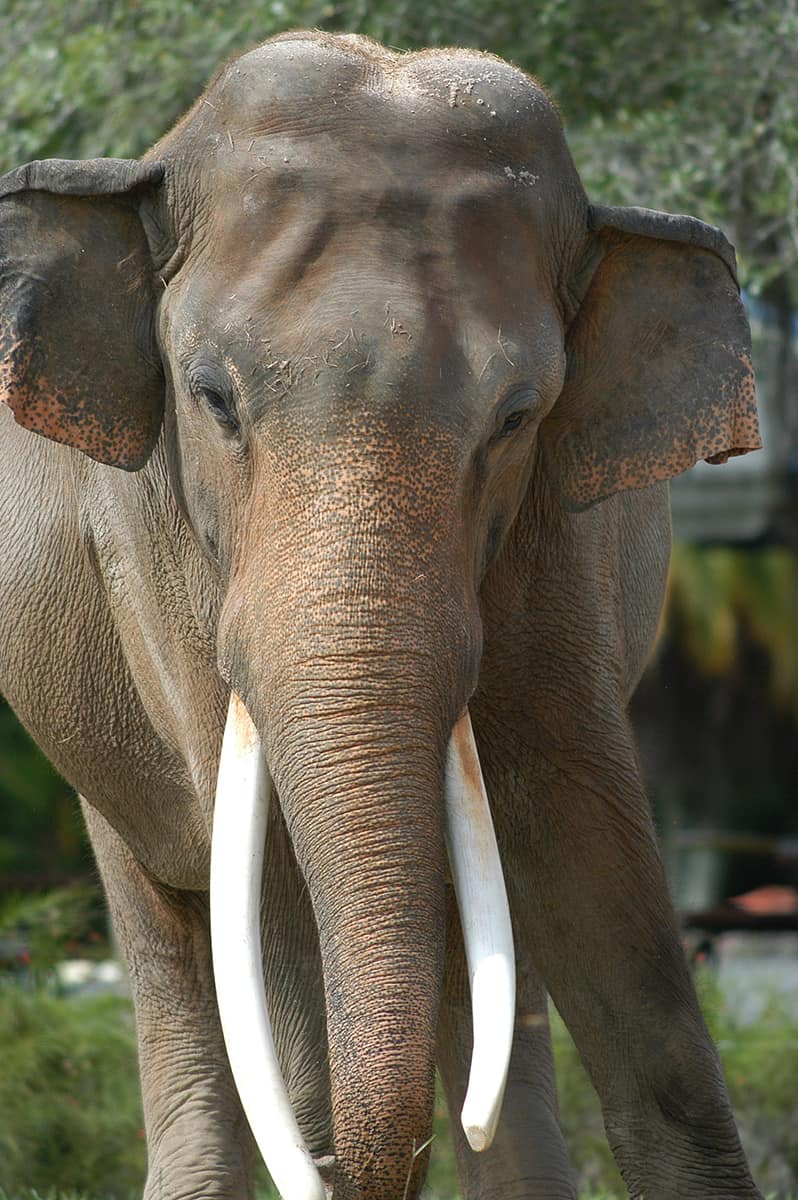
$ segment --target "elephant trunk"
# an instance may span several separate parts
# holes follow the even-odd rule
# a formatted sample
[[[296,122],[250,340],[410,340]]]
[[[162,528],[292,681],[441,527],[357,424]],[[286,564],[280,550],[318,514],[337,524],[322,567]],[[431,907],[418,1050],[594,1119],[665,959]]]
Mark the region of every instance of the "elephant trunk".
[[[394,1198],[417,1191],[426,1157],[417,1153],[430,1136],[434,1093],[434,1046],[442,975],[444,920],[443,745],[439,723],[408,702],[408,679],[416,674],[406,657],[379,672],[393,676],[388,687],[385,679],[357,678],[350,663],[343,678],[300,688],[312,701],[297,707],[287,698],[269,697],[284,727],[267,738],[267,753],[297,859],[307,882],[318,928],[325,983],[336,1161],[335,1197]],[[425,694],[420,678],[413,692]]]
[[[318,464],[314,480],[286,474],[278,461],[270,485],[296,500],[292,511],[265,496],[262,533],[259,511],[252,514],[252,535],[234,572],[219,630],[220,665],[225,678],[241,697],[259,735],[315,914],[324,974],[336,1165],[335,1200],[392,1200],[417,1194],[425,1171],[434,1097],[435,1040],[444,956],[444,784],[449,738],[475,684],[480,636],[476,604],[465,583],[464,553],[451,539],[452,514],[436,511],[438,501],[375,505],[370,479],[374,456],[334,470],[337,504],[318,488],[324,465]],[[472,1146],[489,1145],[504,1077],[498,1080],[498,1102],[482,1105]]]

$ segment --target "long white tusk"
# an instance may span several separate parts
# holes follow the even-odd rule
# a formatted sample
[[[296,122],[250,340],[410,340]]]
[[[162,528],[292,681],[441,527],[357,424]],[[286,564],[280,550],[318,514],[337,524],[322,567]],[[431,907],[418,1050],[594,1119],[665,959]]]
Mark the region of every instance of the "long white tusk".
[[[325,1189],[296,1122],[276,1054],[264,991],[260,931],[260,903],[265,834],[271,784],[259,737],[241,699],[232,692],[221,752],[213,824],[210,886],[212,951],[218,1006],[230,1065],[246,1116],[271,1177],[284,1200],[325,1200]]]
[[[473,1051],[468,1087],[461,1115],[462,1126],[472,1150],[481,1151],[490,1148],[499,1118],[511,1053],[515,1012],[515,960],[509,908],[493,825],[469,715],[467,708],[454,726],[447,753],[445,797],[445,815],[447,846],[460,913],[471,992],[473,1027]]]

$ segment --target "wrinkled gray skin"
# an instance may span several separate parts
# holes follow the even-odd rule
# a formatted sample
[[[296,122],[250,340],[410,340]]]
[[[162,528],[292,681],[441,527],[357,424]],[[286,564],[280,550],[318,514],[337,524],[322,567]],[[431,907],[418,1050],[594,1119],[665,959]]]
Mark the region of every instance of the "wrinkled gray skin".
[[[149,1156],[147,1200],[251,1196],[251,1143],[221,1043],[209,954],[207,888],[216,767],[229,688],[240,692],[262,736],[281,803],[271,817],[264,888],[265,976],[286,1077],[312,1152],[336,1155],[336,1197],[412,1197],[421,1185],[427,1157],[411,1158],[429,1133],[436,1059],[456,1118],[471,1054],[468,988],[442,842],[442,763],[451,725],[469,700],[509,892],[518,956],[517,1028],[503,1116],[493,1149],[474,1156],[453,1124],[465,1196],[570,1199],[576,1195],[557,1121],[544,983],[568,1024],[601,1098],[608,1135],[631,1194],[648,1199],[757,1197],[740,1150],[715,1052],[701,1020],[668,897],[625,709],[657,628],[670,545],[666,478],[698,458],[756,444],[724,429],[744,392],[744,323],[723,240],[702,226],[591,213],[552,107],[538,86],[501,62],[466,51],[399,57],[362,40],[310,35],[271,42],[224,67],[196,107],[148,156],[145,164],[44,164],[5,181],[3,374],[11,412],[0,410],[0,684],[30,732],[81,795],[135,997]],[[41,309],[21,304],[46,280]]]

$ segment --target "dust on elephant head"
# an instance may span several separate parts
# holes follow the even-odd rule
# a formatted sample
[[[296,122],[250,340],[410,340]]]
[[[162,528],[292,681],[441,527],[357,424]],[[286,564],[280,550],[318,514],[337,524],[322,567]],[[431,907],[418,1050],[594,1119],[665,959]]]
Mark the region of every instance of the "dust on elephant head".
[[[628,751],[621,678],[635,678],[659,601],[658,581],[594,567],[600,548],[648,544],[639,510],[599,502],[667,479],[703,458],[714,462],[759,446],[749,340],[730,247],[721,233],[692,218],[589,205],[566,146],[559,116],[541,86],[498,59],[466,50],[400,55],[358,38],[299,33],[276,38],[224,65],[196,105],[142,161],[33,162],[0,180],[0,384],[19,425],[94,459],[76,528],[91,532],[92,563],[137,696],[150,723],[139,747],[142,771],[166,743],[194,781],[203,777],[190,719],[169,736],[136,645],[159,648],[154,667],[197,633],[216,657],[204,669],[209,688],[240,695],[263,744],[292,849],[311,900],[323,968],[338,1194],[396,1197],[420,1185],[432,1104],[436,1033],[453,946],[445,931],[444,772],[451,730],[473,696],[481,696],[482,742],[488,752],[528,719],[512,673],[544,644],[581,670],[559,729],[589,725],[603,699],[602,736]],[[155,593],[175,592],[173,627],[154,638],[145,611],[113,608],[134,569],[95,533],[104,522],[136,526]],[[104,781],[95,794],[83,783],[79,746],[63,768],[159,880],[135,817]],[[186,810],[199,813],[191,850],[205,853],[211,801],[199,783],[185,784]],[[542,949],[537,963],[567,1009],[570,978]],[[162,1181],[177,1177],[176,1154],[151,1134],[151,1156]],[[522,891],[533,886],[525,867],[510,888],[510,907],[523,943]],[[173,539],[191,541],[191,568],[163,566]],[[671,919],[655,937],[662,963],[678,962]],[[638,904],[650,916],[668,907],[661,879]],[[486,665],[500,640],[511,643],[516,663],[498,671]],[[714,1142],[734,1160],[737,1143],[727,1117]],[[533,611],[525,582],[533,561],[542,588]],[[191,711],[178,678],[160,690]],[[608,1113],[633,1101],[606,1086]],[[515,784],[532,795],[535,785],[519,764]],[[690,1036],[705,1039],[688,997]],[[634,765],[607,774],[632,780]]]

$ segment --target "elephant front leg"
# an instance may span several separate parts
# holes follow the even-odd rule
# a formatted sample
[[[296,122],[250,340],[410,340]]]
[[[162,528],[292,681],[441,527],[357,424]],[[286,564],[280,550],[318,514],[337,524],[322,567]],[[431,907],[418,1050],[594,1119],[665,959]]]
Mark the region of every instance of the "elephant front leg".
[[[468,980],[456,903],[451,889],[447,889],[446,966],[438,1035],[438,1061],[449,1108],[459,1175],[465,1200],[574,1200],[576,1194],[574,1177],[557,1119],[557,1106],[546,992],[528,960],[523,947],[516,947],[516,1025],[505,1097],[493,1145],[489,1150],[476,1154],[468,1146],[459,1119],[466,1088],[472,1048],[471,1010]]]
[[[83,808],[108,898],[116,935],[127,963],[135,1007],[148,1157],[146,1200],[249,1200],[252,1195],[252,1141],[230,1072],[218,1017],[210,957],[208,896],[160,887],[152,882],[114,830],[85,802]]]
[[[516,937],[527,947],[573,1037],[599,1095],[609,1140],[631,1196],[640,1200],[758,1198],[739,1142],[715,1048],[705,1027],[681,944],[630,736],[624,718],[619,718],[617,736],[610,738],[584,728],[569,752],[555,759],[521,749],[516,759],[516,807],[500,838],[509,877],[525,883],[525,902],[515,908],[519,919]]]

